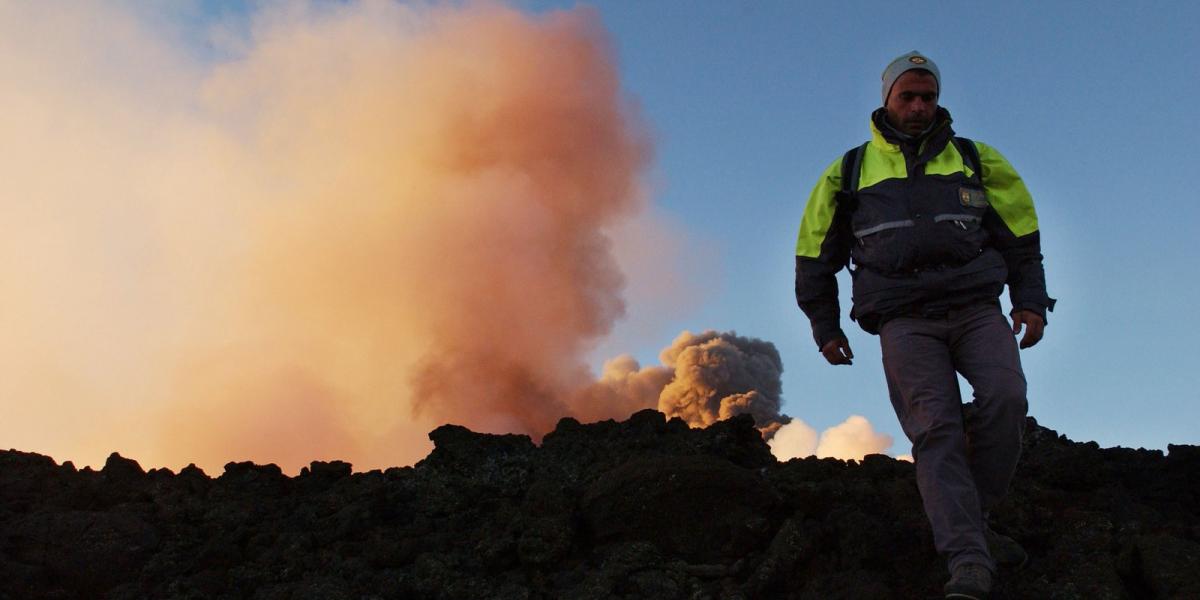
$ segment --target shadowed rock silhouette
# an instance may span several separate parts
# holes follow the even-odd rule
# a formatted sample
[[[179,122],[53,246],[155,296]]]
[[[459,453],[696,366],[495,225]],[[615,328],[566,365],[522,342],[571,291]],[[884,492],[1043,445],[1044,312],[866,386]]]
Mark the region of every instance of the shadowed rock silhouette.
[[[910,464],[873,454],[858,462],[811,458],[777,462],[747,414],[699,430],[649,409],[624,420],[584,424],[564,418],[538,447],[527,436],[479,434],[451,424],[430,433],[436,448],[418,465],[356,474],[345,462],[315,462],[296,477],[286,477],[277,466],[231,462],[215,480],[196,468],[143,470],[136,462],[114,453],[100,472],[13,450],[0,453],[0,598],[326,598],[491,599],[916,598],[936,596],[946,575],[943,562],[934,552]],[[1195,598],[1200,591],[1200,447],[1171,445],[1168,453],[1076,443],[1028,419],[1023,460],[1010,498],[992,514],[996,528],[1024,543],[1032,558],[1021,573],[1000,572],[998,598]]]

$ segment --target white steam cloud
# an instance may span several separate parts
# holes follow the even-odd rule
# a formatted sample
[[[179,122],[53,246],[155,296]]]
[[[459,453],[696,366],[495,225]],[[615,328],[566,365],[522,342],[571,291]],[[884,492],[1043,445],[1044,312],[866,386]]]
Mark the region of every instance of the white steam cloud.
[[[797,419],[782,427],[769,442],[773,453],[780,460],[813,456],[820,458],[837,458],[845,460],[860,460],[868,454],[883,454],[893,445],[893,437],[877,432],[866,418],[858,415],[852,415],[843,422],[827,429],[818,436],[816,430],[802,421]]]

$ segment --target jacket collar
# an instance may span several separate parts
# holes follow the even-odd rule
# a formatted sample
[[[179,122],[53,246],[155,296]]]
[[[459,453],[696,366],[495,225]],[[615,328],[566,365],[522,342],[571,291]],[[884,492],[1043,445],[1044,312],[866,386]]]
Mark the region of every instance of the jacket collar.
[[[900,152],[904,146],[910,147],[913,154],[929,140],[948,139],[955,134],[951,126],[952,118],[947,109],[939,106],[933,124],[922,134],[915,136],[911,136],[895,130],[886,120],[886,109],[882,107],[872,113],[870,121],[870,127],[872,134],[871,142],[880,150],[891,152]]]
[[[925,164],[941,153],[955,134],[951,126],[952,120],[949,113],[945,108],[939,107],[933,123],[927,131],[918,136],[906,136],[894,130],[885,120],[886,109],[881,108],[872,113],[871,123],[872,135],[872,145],[883,152],[902,153],[909,175],[922,172]]]

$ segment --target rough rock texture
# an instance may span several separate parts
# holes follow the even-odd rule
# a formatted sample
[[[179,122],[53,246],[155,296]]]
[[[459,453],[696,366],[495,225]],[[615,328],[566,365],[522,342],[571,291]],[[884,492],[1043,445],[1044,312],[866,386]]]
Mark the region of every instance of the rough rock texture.
[[[292,479],[273,465],[230,463],[216,480],[196,469],[144,471],[136,462],[114,454],[99,472],[16,451],[0,452],[0,598],[511,599],[789,599],[938,597],[945,574],[922,513],[911,465],[875,454],[860,463],[814,458],[777,463],[746,416],[695,431],[652,410],[623,421],[584,425],[565,418],[538,448],[526,436],[478,434],[450,424],[430,433],[436,449],[417,466],[354,474],[346,462],[316,463]],[[998,598],[1200,598],[1200,447],[1171,445],[1167,454],[1073,442],[1029,420],[1023,461],[1011,497],[992,515],[995,527],[1022,542],[1031,554],[1030,564],[1020,573],[1001,572]]]

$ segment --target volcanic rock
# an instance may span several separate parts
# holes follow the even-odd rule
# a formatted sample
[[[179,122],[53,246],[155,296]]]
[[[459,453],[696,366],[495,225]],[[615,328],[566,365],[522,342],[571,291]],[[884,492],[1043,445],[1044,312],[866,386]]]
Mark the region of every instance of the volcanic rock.
[[[449,424],[430,433],[436,448],[416,466],[355,474],[345,461],[314,462],[293,479],[274,466],[234,461],[215,480],[191,464],[177,475],[113,454],[99,472],[16,450],[0,453],[0,600],[32,598],[184,598],[511,599],[687,599],[936,598],[946,577],[944,560],[935,553],[910,464],[875,454],[860,461],[808,458],[777,462],[747,415],[697,430],[654,411],[641,411],[623,422],[582,423],[566,418],[536,446],[527,436],[480,434]],[[1200,447],[1171,445],[1166,452],[1076,443],[1028,419],[1024,453],[1010,497],[992,513],[993,526],[1024,544],[1032,559],[1022,572],[999,572],[997,598],[1198,598],[1200,589]]]

